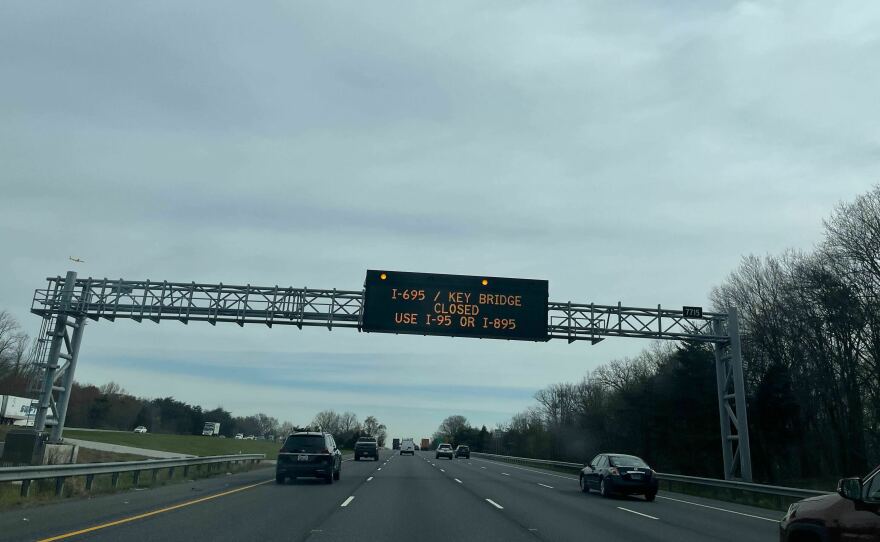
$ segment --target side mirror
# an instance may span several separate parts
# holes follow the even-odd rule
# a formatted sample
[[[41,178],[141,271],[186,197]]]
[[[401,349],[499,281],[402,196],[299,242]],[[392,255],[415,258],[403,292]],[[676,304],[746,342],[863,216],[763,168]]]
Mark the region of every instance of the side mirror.
[[[837,491],[843,498],[855,501],[861,501],[861,480],[858,478],[845,478],[838,481]]]

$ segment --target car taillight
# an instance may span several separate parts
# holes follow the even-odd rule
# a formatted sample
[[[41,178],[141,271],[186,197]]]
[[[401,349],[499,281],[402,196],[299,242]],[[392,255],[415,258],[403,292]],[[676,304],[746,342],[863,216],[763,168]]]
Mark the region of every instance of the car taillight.
[[[612,466],[609,470],[609,472],[610,474],[615,476],[619,475],[619,472],[617,468],[613,467]]]

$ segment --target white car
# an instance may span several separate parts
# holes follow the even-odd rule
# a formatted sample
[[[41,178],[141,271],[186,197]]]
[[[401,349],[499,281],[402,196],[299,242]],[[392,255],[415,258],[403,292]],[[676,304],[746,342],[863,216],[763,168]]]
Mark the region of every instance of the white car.
[[[404,439],[400,444],[400,455],[407,454],[414,455],[415,449],[415,445],[412,439]]]
[[[144,426],[138,426],[134,429],[134,433],[136,433],[143,434],[148,432],[146,427]]]
[[[237,433],[236,435],[235,433],[234,439],[236,439],[240,440],[244,438],[244,435],[241,433]]]

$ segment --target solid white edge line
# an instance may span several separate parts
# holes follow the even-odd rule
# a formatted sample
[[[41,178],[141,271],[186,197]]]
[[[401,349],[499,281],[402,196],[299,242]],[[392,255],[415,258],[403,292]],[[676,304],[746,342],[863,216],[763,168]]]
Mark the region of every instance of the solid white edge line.
[[[541,483],[537,483],[537,484],[546,488],[555,489],[553,488],[555,487],[551,486]]]
[[[754,515],[721,508],[712,506],[683,500],[659,495],[657,495],[657,498],[688,504],[699,507],[701,507],[724,512],[767,521],[778,523],[779,519],[772,519]]]
[[[621,510],[625,511],[641,516],[655,520],[658,520],[659,518],[642,513],[622,507],[616,507]]]
[[[353,496],[349,496],[341,505],[341,507],[347,507],[355,497]]]
[[[457,482],[457,483],[462,484],[462,481],[456,478],[453,479]]]
[[[492,500],[488,498],[484,499],[495,507],[500,510],[503,510],[503,506],[500,505]]]

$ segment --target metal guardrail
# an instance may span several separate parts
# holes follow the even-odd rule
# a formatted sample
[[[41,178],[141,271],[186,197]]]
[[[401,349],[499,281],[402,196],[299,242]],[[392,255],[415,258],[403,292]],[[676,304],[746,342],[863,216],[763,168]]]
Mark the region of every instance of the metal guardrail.
[[[739,481],[716,479],[655,472],[658,479],[663,481],[684,483],[701,486],[731,489],[774,496],[800,499],[817,496],[826,495],[830,492],[743,482]],[[585,465],[581,463],[575,463],[527,458],[494,454],[472,452],[472,455],[489,459],[536,466],[549,466],[576,471],[580,471]]]
[[[232,455],[146,460],[140,461],[29,466],[0,468],[0,482],[22,482],[21,497],[28,497],[32,480],[55,479],[55,493],[58,497],[62,494],[65,478],[80,476],[86,476],[85,490],[90,492],[96,475],[112,474],[112,488],[118,487],[119,475],[124,472],[134,472],[133,483],[138,486],[141,471],[152,471],[153,482],[157,479],[160,470],[168,469],[169,479],[174,473],[174,469],[182,466],[184,477],[188,474],[189,468],[205,465],[215,465],[245,462],[255,463],[265,458],[265,454],[237,454]]]

